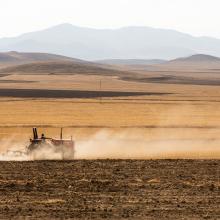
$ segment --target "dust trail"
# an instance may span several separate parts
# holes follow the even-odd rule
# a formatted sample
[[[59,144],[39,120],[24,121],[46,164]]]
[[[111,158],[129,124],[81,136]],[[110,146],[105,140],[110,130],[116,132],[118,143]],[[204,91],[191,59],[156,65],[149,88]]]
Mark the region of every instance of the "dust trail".
[[[40,160],[61,160],[62,158],[62,154],[56,151],[55,148],[51,147],[43,148],[43,147],[38,150],[33,152],[33,153],[28,155],[27,152],[27,147],[29,143],[27,142],[18,142],[16,138],[12,136],[12,137],[6,139],[2,139],[0,142],[0,161],[21,161]]]
[[[51,148],[44,148],[37,150],[34,152],[33,153],[33,154],[28,156],[29,160],[62,160],[63,156],[62,158],[62,153],[56,151],[55,148],[49,147]]]
[[[164,129],[163,135],[156,132],[150,135],[143,131],[127,129],[123,131],[118,132],[107,130],[102,130],[96,133],[96,134],[85,139],[77,139],[75,144],[76,148],[76,153],[75,158],[78,159],[137,159],[193,159],[220,159],[220,139],[208,138],[196,138],[192,139],[179,137],[177,134],[168,135]],[[0,160],[16,160],[20,161],[29,160],[62,160],[62,154],[53,148],[43,148],[36,151],[31,155],[25,154],[25,147],[29,143],[19,143],[12,139],[0,140],[1,151]],[[24,152],[20,155],[6,153],[8,151],[19,151]]]
[[[27,144],[23,142],[19,142],[16,138],[16,137],[12,135],[10,138],[4,138],[0,140],[0,161],[5,161],[16,160],[21,161],[28,160],[28,159],[22,152],[26,151],[25,150],[25,144]]]
[[[140,138],[140,133],[135,134],[135,131],[126,131],[119,133],[113,133],[103,130],[86,140],[81,141],[77,142],[76,153],[77,151],[76,158],[81,159],[96,159],[98,158],[103,159],[107,158],[116,159],[162,159],[166,158],[171,159],[171,158],[186,159],[220,159],[220,140],[212,139],[182,139],[177,137],[173,138],[161,139],[159,137],[152,139],[146,139],[146,135]]]

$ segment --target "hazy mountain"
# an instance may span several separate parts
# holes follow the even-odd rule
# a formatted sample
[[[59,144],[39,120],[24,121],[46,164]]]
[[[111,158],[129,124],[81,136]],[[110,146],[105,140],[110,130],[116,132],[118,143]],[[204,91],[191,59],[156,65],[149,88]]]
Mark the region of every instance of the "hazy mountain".
[[[186,69],[187,68],[192,70],[195,69],[205,70],[210,69],[219,69],[220,67],[220,58],[218,57],[202,54],[196,54],[188,57],[178,58],[165,63],[161,65],[158,66],[163,68],[163,69],[167,67],[170,68]]]
[[[157,59],[152,59],[148,60],[144,59],[107,59],[105,60],[99,60],[95,61],[95,62],[103,64],[112,65],[121,65],[125,66],[142,65],[150,65],[161,64],[166,62],[168,61]]]
[[[9,51],[11,52],[4,52],[0,53],[0,65],[11,65],[28,63],[37,62],[60,61],[67,61],[84,62],[81,60],[72,58],[58,55],[45,53],[22,53],[14,51]]]
[[[172,62],[174,63],[175,62],[200,62],[198,63],[205,62],[220,62],[220,58],[218,57],[202,54],[196,54],[188,57],[178,58],[174,60],[169,61]]]
[[[159,29],[144,27],[126,27],[118,29],[97,29],[77,27],[70,24],[63,24],[49,28],[45,30],[29,33],[13,38],[6,38],[0,39],[0,51],[7,51],[38,52],[52,53],[89,60],[112,59],[174,59],[178,57],[189,56],[193,54],[209,54],[215,56],[220,56],[220,40],[218,39],[207,37],[194,37],[188,34],[181,33],[173,30]]]
[[[88,62],[68,61],[50,61],[48,62],[38,62],[15,65],[14,65],[7,67],[1,68],[0,71],[1,74],[69,74],[82,74],[103,75],[116,75],[125,74],[128,72],[113,69],[111,68],[105,68],[105,66],[102,66],[98,64]]]

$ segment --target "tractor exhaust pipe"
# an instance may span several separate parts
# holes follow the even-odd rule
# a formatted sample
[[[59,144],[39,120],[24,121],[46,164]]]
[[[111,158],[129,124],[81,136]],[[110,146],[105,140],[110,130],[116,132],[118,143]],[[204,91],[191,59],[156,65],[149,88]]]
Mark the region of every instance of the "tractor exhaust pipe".
[[[38,137],[37,128],[35,128],[36,139],[38,139]]]
[[[38,139],[38,137],[37,128],[33,128],[33,135],[34,139]]]
[[[33,128],[33,139],[35,139],[35,128]]]

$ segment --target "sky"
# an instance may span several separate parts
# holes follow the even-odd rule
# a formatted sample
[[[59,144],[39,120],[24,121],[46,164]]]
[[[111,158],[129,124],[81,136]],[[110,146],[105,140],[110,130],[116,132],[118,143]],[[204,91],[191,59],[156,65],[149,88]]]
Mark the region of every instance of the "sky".
[[[19,35],[23,33],[39,30],[63,23],[70,23],[77,26],[96,28],[119,28],[125,26],[146,26],[158,28],[174,29],[183,32],[191,34],[195,36],[208,36],[220,38],[220,0],[0,0],[0,37],[11,37]]]

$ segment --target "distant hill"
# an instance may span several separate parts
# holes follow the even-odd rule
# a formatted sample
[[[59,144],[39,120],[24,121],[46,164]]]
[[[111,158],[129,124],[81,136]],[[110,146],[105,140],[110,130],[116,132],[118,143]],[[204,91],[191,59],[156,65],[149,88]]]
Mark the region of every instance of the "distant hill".
[[[188,57],[184,57],[172,60],[163,64],[159,64],[157,67],[161,69],[183,69],[181,70],[187,69],[196,70],[194,69],[201,70],[216,69],[220,69],[220,58],[218,57],[202,54],[196,54]]]
[[[66,56],[87,60],[118,59],[163,59],[168,60],[192,55],[193,54],[209,54],[215,56],[220,56],[220,39],[217,39],[209,37],[195,37],[191,35],[172,30],[147,27],[125,27],[117,29],[98,29],[79,27],[68,24],[62,24],[43,30],[24,34],[13,38],[4,38],[0,39],[0,51],[42,52],[46,53],[59,54]]]
[[[166,62],[168,61],[157,59],[152,59],[148,60],[144,59],[109,59],[105,60],[98,60],[94,62],[103,64],[112,65],[119,65],[128,66],[145,65],[150,65],[161,64]]]
[[[51,61],[49,62],[39,62],[24,64],[17,65],[4,68],[1,68],[0,71],[1,74],[15,74],[13,73],[20,74],[85,74],[104,75],[118,75],[124,72],[122,71],[116,70],[109,68],[105,68],[94,63],[85,62],[63,61]]]
[[[187,57],[180,58],[173,60],[172,60],[169,62],[174,62],[172,63],[177,62],[220,62],[220,58],[218,57],[202,54],[197,54]]]
[[[63,56],[53,54],[43,53],[22,53],[14,51],[10,51],[12,52],[4,52],[0,53],[0,65],[10,65],[21,64],[37,62],[60,61],[68,61],[83,62],[81,60]]]

